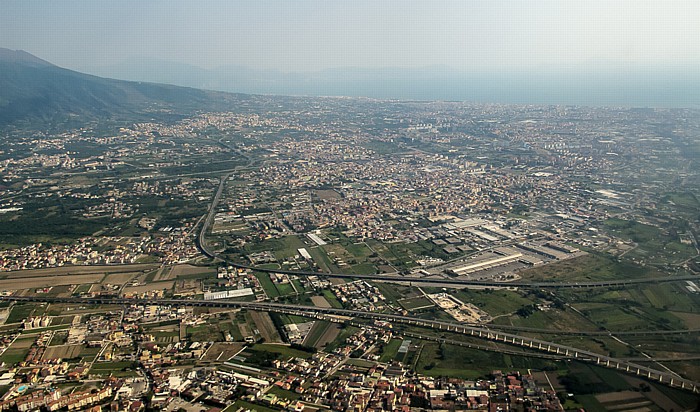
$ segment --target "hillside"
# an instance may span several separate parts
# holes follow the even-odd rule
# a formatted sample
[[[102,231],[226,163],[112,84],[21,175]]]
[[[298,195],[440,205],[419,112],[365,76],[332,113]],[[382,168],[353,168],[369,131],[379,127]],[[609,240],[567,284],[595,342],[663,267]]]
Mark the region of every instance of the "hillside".
[[[94,120],[107,119],[114,120],[158,117],[160,115],[183,115],[198,110],[222,110],[246,97],[241,95],[207,91],[161,84],[122,81],[93,76],[61,68],[23,51],[16,51],[0,48],[0,126],[26,121],[51,123],[63,121],[67,118],[77,118],[81,120]]]

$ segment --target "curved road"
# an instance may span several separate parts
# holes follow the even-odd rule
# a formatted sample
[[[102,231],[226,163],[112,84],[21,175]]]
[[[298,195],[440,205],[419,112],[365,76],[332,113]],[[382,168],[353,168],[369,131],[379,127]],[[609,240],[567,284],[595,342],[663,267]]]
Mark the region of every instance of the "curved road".
[[[212,224],[216,213],[216,209],[227,180],[234,172],[222,175],[218,189],[211,203],[197,240],[197,246],[204,255],[215,260],[222,261],[235,268],[253,270],[270,273],[278,273],[301,276],[317,276],[333,278],[346,278],[390,282],[399,282],[413,284],[437,284],[447,286],[473,286],[527,288],[544,289],[616,287],[621,287],[641,284],[673,282],[689,280],[700,280],[700,276],[692,275],[618,280],[582,282],[502,282],[453,279],[418,278],[401,276],[394,273],[367,275],[305,271],[298,271],[281,269],[268,269],[239,263],[231,260],[212,250],[206,241],[206,233]]]
[[[220,198],[221,193],[226,180],[222,178],[222,182],[215,196],[206,219],[198,236],[198,246],[204,255],[213,259],[221,261],[235,268],[252,270],[269,273],[278,273],[301,276],[316,276],[332,278],[362,279],[366,280],[415,284],[434,284],[444,286],[474,286],[508,288],[525,288],[544,289],[620,287],[642,284],[674,282],[689,280],[700,280],[700,276],[692,275],[604,281],[580,282],[507,282],[481,281],[444,278],[424,278],[410,277],[393,274],[368,274],[370,275],[289,270],[283,269],[270,269],[238,263],[212,250],[206,241],[205,234],[214,218],[216,204]]]

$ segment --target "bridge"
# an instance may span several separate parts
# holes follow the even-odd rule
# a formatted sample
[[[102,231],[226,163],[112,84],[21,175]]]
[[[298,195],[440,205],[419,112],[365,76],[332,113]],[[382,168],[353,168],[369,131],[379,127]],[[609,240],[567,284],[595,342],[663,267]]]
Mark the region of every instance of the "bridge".
[[[491,329],[483,326],[424,319],[400,315],[334,308],[324,308],[278,303],[256,302],[212,301],[177,299],[137,299],[115,298],[80,298],[0,296],[0,301],[60,303],[86,305],[141,305],[186,306],[220,308],[241,308],[260,311],[282,313],[308,317],[330,319],[326,315],[334,315],[349,318],[360,318],[385,321],[433,329],[506,344],[544,353],[571,360],[578,360],[638,376],[673,387],[687,390],[696,393],[700,393],[700,383],[684,378],[671,372],[658,370],[626,360],[607,356],[579,348]],[[337,322],[345,321],[337,318]]]

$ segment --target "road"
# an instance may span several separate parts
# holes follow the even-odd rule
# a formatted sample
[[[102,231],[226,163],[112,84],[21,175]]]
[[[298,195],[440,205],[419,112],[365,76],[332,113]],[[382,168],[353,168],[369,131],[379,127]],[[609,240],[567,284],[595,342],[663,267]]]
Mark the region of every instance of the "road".
[[[691,280],[700,280],[700,276],[694,275],[617,280],[582,282],[525,282],[521,281],[505,282],[467,280],[455,278],[431,278],[403,276],[395,274],[374,274],[362,275],[354,274],[288,270],[282,269],[267,269],[249,265],[245,265],[234,261],[214,251],[206,241],[206,234],[213,222],[217,207],[227,180],[234,172],[221,176],[221,181],[209,207],[208,213],[197,238],[197,246],[204,255],[215,260],[220,260],[235,268],[246,269],[269,273],[278,273],[301,276],[318,276],[332,278],[341,278],[362,279],[366,280],[415,284],[438,284],[445,287],[465,287],[472,286],[506,288],[543,289],[584,288],[621,287],[643,284],[664,283]]]
[[[225,186],[226,180],[234,173],[232,172],[221,176],[219,185],[208,210],[205,220],[199,233],[198,242],[197,242],[200,249],[205,255],[216,258],[209,250],[209,246],[206,242],[205,235],[206,231],[211,227],[216,213],[216,207],[218,204]]]
[[[675,374],[658,370],[622,359],[612,357],[574,347],[491,329],[487,327],[417,318],[408,316],[344,309],[262,302],[209,301],[180,299],[136,299],[114,298],[67,298],[36,296],[0,296],[0,301],[65,303],[85,305],[154,305],[226,308],[244,308],[250,310],[283,313],[320,319],[333,320],[333,314],[346,317],[386,321],[392,323],[404,324],[433,329],[501,343],[560,356],[566,359],[581,361],[643,377],[670,386],[700,393],[700,383],[679,377]]]

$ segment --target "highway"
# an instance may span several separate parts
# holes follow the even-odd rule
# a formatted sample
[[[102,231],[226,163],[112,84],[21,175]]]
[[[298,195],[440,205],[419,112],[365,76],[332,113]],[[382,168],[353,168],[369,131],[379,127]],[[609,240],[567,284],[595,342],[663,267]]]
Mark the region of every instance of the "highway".
[[[642,377],[670,386],[700,393],[700,383],[683,378],[671,372],[658,370],[623,359],[615,358],[578,348],[496,330],[487,327],[424,319],[400,315],[332,308],[325,308],[277,303],[257,302],[211,301],[178,299],[136,299],[114,298],[79,298],[0,296],[0,301],[66,303],[82,305],[150,305],[183,306],[222,308],[244,308],[250,310],[281,313],[332,320],[328,315],[384,321],[434,329],[521,347],[526,349],[555,355],[566,359],[582,361]],[[344,319],[335,319],[343,323]]]
[[[524,327],[505,325],[489,325],[490,329],[523,332],[542,334],[551,334],[577,336],[610,336],[614,335],[637,336],[648,336],[661,335],[665,336],[672,335],[688,335],[700,333],[700,329],[695,328],[691,329],[661,330],[636,330],[622,331],[594,330],[590,331],[582,330],[571,331]]]
[[[210,205],[197,240],[197,244],[199,248],[206,256],[216,258],[209,251],[209,247],[206,243],[205,237],[205,233],[212,224],[216,213],[216,207],[220,199],[227,180],[234,173],[232,172],[221,176],[219,185],[212,201]]]
[[[473,286],[503,288],[551,289],[599,288],[604,287],[609,288],[631,286],[643,284],[653,284],[691,280],[700,281],[700,276],[694,275],[617,280],[582,282],[524,282],[520,281],[506,282],[466,280],[454,278],[432,278],[403,276],[395,274],[355,274],[320,272],[262,268],[250,265],[245,265],[231,260],[211,250],[205,241],[205,233],[207,225],[205,220],[205,224],[200,233],[198,244],[199,248],[206,256],[223,262],[235,268],[246,269],[269,273],[278,273],[301,276],[315,276],[331,278],[342,278],[412,284],[426,284],[439,285],[443,287],[464,287]]]
[[[700,281],[700,276],[692,275],[600,281],[580,282],[531,282],[521,281],[505,282],[466,280],[455,278],[433,278],[402,276],[395,273],[362,275],[358,274],[336,273],[259,268],[255,266],[242,264],[229,259],[213,250],[206,241],[206,233],[212,225],[216,213],[216,209],[227,180],[234,172],[222,176],[219,186],[213,198],[204,222],[197,238],[197,246],[204,255],[215,260],[221,261],[235,268],[253,270],[269,273],[278,273],[301,276],[317,276],[331,278],[338,278],[361,279],[374,281],[395,282],[413,284],[432,284],[447,287],[466,287],[471,286],[507,288],[542,289],[602,288],[621,287],[638,285],[696,280]]]

